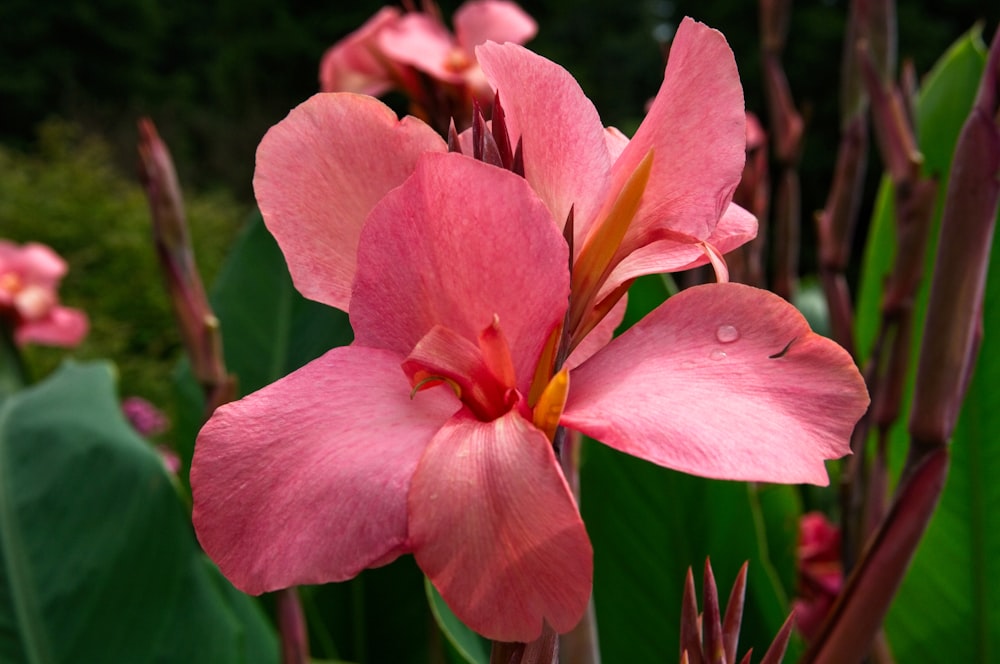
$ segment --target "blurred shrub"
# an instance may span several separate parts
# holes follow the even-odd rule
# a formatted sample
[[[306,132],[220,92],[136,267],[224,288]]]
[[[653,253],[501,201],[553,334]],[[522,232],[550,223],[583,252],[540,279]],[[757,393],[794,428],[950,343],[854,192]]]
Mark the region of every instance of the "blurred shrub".
[[[135,176],[113,167],[107,143],[97,137],[86,135],[75,125],[51,121],[40,128],[37,149],[29,154],[0,147],[0,236],[19,242],[36,241],[48,244],[66,259],[71,267],[61,289],[61,297],[68,305],[83,308],[91,318],[91,331],[85,342],[71,353],[80,358],[109,357],[119,366],[121,393],[140,395],[170,411],[173,394],[169,378],[181,348],[151,242],[149,213],[143,192]],[[209,284],[247,211],[235,202],[228,193],[187,195],[188,216],[201,273]],[[60,349],[33,347],[26,349],[27,361],[36,378],[48,373],[67,353]]]

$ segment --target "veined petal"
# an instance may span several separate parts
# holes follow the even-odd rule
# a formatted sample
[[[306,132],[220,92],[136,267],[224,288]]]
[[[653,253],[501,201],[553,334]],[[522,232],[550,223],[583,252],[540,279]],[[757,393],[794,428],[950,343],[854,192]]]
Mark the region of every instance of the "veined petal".
[[[641,248],[631,251],[614,269],[600,291],[600,298],[628,281],[644,275],[686,270],[709,263],[709,258],[701,243],[690,237],[670,237],[671,234],[650,229],[650,237],[661,236],[665,238],[642,243]],[[741,246],[756,237],[758,226],[756,217],[738,205],[731,202],[706,242],[723,255]]]
[[[650,226],[662,227],[702,240],[707,239],[725,210],[741,178],[745,156],[745,136],[746,124],[743,94],[733,54],[722,34],[686,17],[678,29],[671,48],[662,85],[645,119],[613,167],[611,191],[618,191],[650,149],[655,149],[656,158],[645,196],[631,228],[629,238],[643,235]]]
[[[604,128],[596,110],[572,76],[562,67],[515,44],[498,44],[490,42],[477,47],[476,52],[481,66],[492,86],[498,91],[513,145],[521,137],[525,167],[525,177],[549,208],[561,229],[573,207],[575,221],[575,246],[581,247],[589,224],[606,194],[611,163]]]
[[[446,152],[446,144],[430,127],[411,117],[400,121],[388,107],[371,97],[345,93],[326,93],[313,96],[267,132],[258,149],[254,188],[264,221],[282,249],[297,289],[306,297],[348,311],[356,264],[357,241],[364,221],[372,208],[388,191],[402,183],[413,170],[418,157],[428,151]]]
[[[589,600],[592,578],[592,549],[572,495],[562,475],[547,438],[514,411],[490,423],[480,422],[464,411],[447,423],[430,443],[414,475],[409,497],[411,543],[416,560],[457,616],[472,629],[493,640],[531,642],[540,635],[544,620],[558,632],[567,632],[581,620]]]
[[[496,321],[508,343],[520,391],[526,395],[536,361],[550,331],[564,317],[569,291],[567,247],[547,209],[522,178],[509,172],[455,153],[427,155],[419,161],[413,176],[402,186],[386,195],[372,212],[364,228],[358,252],[358,269],[350,317],[358,344],[389,349],[406,356],[434,325],[445,327],[477,344],[481,332]]]
[[[537,32],[537,23],[515,3],[507,0],[469,0],[456,10],[453,19],[457,42],[472,55],[474,47],[487,41],[493,41],[499,43],[510,42],[522,44],[534,37]]]
[[[406,551],[407,529],[406,498],[413,472],[429,440],[460,406],[450,390],[432,390],[410,399],[410,385],[400,368],[401,356],[385,351],[352,346],[337,348],[268,387],[218,409],[198,436],[191,472],[195,530],[204,549],[238,588],[253,594],[299,584],[312,584],[349,579],[365,568],[386,563]]]
[[[722,479],[828,484],[824,461],[848,454],[851,431],[869,403],[864,383],[849,355],[835,343],[812,332],[804,319],[791,305],[772,293],[737,284],[715,284],[688,289],[674,296],[572,373],[573,387],[561,422],[626,453],[688,473]]]

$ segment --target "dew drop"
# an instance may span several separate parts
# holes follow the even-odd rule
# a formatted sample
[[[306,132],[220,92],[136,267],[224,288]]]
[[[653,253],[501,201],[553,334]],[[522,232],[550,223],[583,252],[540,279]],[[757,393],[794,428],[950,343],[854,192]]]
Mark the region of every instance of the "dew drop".
[[[723,359],[727,357],[727,353],[724,351],[716,349],[710,353],[710,359],[718,361]]]
[[[716,338],[721,343],[728,344],[737,341],[740,337],[739,331],[733,325],[720,325],[716,331]]]

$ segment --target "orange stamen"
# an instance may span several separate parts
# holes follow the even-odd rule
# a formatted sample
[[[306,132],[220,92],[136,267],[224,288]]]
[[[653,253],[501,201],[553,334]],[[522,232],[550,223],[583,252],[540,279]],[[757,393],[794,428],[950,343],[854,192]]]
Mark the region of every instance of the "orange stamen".
[[[614,266],[612,262],[637,211],[650,176],[655,151],[650,149],[627,180],[607,215],[592,229],[574,265],[571,280],[572,301],[570,307],[569,326],[572,331],[580,324],[597,293]]]
[[[553,376],[543,391],[540,398],[533,411],[533,424],[546,435],[550,441],[554,440],[555,435],[567,399],[569,388],[569,371],[564,368]]]

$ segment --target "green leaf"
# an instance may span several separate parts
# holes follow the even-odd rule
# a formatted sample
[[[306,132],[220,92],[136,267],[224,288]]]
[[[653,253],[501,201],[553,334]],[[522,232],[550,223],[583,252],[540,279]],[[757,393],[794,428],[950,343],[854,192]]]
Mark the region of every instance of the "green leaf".
[[[424,592],[424,577],[411,556],[405,556],[387,566],[365,570],[357,577],[347,582],[300,588],[310,632],[313,656],[331,659],[344,659],[360,663],[403,662],[410,664],[428,664],[441,661],[441,656],[435,656],[442,647]]]
[[[985,335],[973,379],[951,444],[953,460],[942,499],[885,622],[890,645],[897,661],[947,661],[990,662],[1000,657],[1000,607],[988,590],[1000,587],[1000,535],[993,518],[1000,508],[1000,447],[994,444],[1000,433],[1000,411],[996,408],[995,387],[1000,379],[1000,339],[992,332],[1000,314],[1000,249],[994,245],[984,307]],[[919,143],[925,157],[924,171],[941,175],[938,208],[925,264],[925,280],[915,302],[915,320],[924,321],[946,182],[956,138],[970,109],[986,57],[977,27],[948,51],[925,81],[917,107]],[[880,290],[894,254],[891,189],[882,186],[866,251],[858,313],[858,332],[862,350],[869,350],[877,330]],[[907,420],[905,414],[892,430],[892,465],[897,475],[908,445]],[[906,386],[903,414],[909,413],[922,328],[918,327],[912,349],[912,363]]]
[[[489,664],[491,647],[489,642],[462,623],[452,612],[431,582],[425,579],[425,590],[432,613],[437,623],[448,642],[453,656],[452,661],[474,664]]]
[[[699,579],[706,558],[710,557],[723,600],[743,561],[750,560],[746,607],[740,644],[742,652],[751,647],[763,653],[787,616],[790,575],[801,509],[793,487],[711,481],[674,472],[587,441],[581,468],[581,509],[594,547],[595,565],[594,592],[602,656],[605,661],[665,661],[678,655],[680,608],[686,570],[690,565]],[[775,560],[783,566],[784,578],[776,572]]]
[[[0,408],[0,661],[42,664],[65,662],[277,662],[277,642],[252,599],[232,590],[197,547],[187,515],[160,458],[124,421],[115,395],[111,368],[108,364],[66,365],[45,382],[9,397]]]

